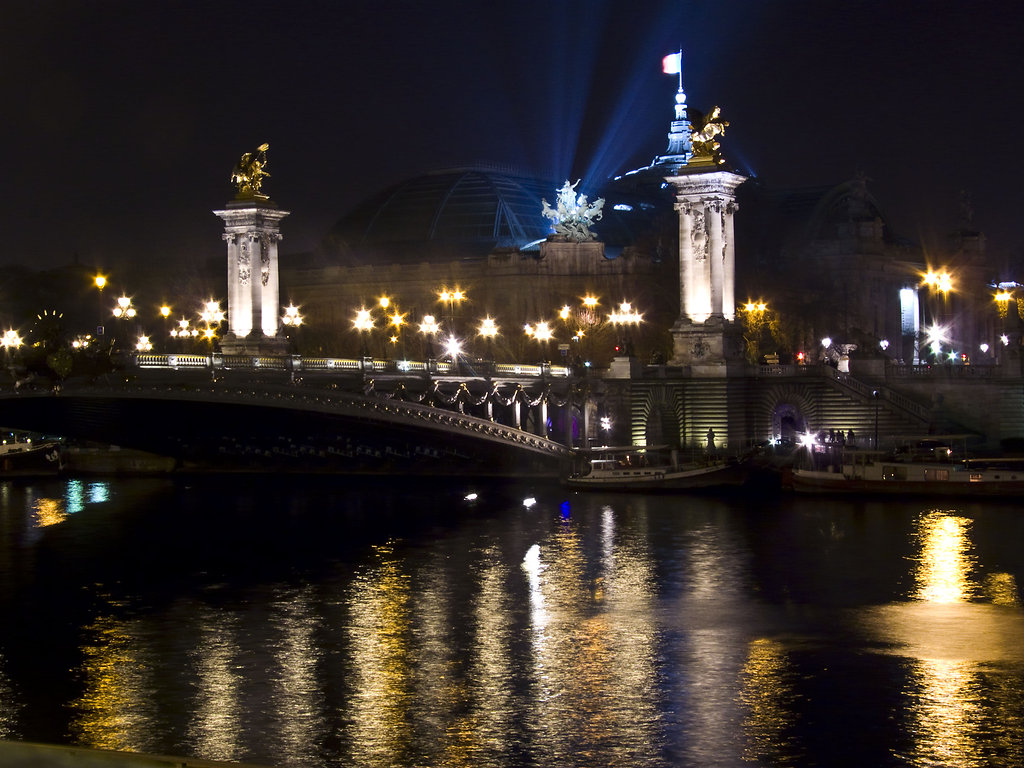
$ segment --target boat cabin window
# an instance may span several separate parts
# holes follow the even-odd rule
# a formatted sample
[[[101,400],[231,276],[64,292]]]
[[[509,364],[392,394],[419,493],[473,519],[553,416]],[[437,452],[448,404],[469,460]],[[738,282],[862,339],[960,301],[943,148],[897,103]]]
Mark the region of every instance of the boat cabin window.
[[[890,465],[883,465],[882,470],[882,480],[906,480],[907,475],[906,466]]]
[[[949,469],[938,469],[926,468],[924,474],[924,479],[927,481],[949,481]]]

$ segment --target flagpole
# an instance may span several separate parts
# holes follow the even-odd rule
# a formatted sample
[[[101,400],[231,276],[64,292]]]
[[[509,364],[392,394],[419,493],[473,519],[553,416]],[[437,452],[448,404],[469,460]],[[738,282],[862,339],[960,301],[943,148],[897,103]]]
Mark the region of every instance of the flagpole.
[[[679,67],[678,88],[680,92],[683,90],[682,79],[682,49],[680,46],[679,51]]]

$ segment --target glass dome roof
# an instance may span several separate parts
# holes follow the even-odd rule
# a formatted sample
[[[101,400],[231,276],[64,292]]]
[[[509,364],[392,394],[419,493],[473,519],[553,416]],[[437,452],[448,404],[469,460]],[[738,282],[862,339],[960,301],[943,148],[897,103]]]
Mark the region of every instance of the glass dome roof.
[[[328,236],[328,241],[357,261],[378,260],[382,257],[400,260],[429,260],[433,257],[453,258],[484,257],[495,249],[521,249],[546,237],[550,230],[547,221],[541,216],[542,198],[554,199],[555,185],[507,172],[477,167],[442,171],[408,179],[358,206],[338,222]]]

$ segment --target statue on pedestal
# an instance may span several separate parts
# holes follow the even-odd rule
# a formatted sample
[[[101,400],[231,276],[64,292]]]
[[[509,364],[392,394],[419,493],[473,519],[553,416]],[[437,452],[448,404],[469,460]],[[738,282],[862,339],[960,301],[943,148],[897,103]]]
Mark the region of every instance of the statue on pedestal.
[[[260,193],[263,177],[269,177],[269,173],[264,170],[267,160],[266,152],[269,148],[269,143],[260,144],[255,153],[244,153],[234,168],[231,175],[231,182],[237,185],[239,197],[266,197]]]
[[[542,211],[543,216],[551,220],[556,234],[577,242],[586,242],[597,238],[589,229],[591,224],[601,219],[604,199],[600,198],[593,203],[589,203],[586,195],[575,195],[575,189],[581,181],[572,184],[567,180],[559,191],[555,209],[551,208],[546,199],[542,199],[543,206]]]
[[[704,158],[713,162],[717,165],[724,163],[719,152],[721,144],[716,140],[716,136],[724,135],[725,128],[729,126],[729,122],[721,119],[720,108],[715,106],[701,128],[693,131],[691,138],[694,160]]]

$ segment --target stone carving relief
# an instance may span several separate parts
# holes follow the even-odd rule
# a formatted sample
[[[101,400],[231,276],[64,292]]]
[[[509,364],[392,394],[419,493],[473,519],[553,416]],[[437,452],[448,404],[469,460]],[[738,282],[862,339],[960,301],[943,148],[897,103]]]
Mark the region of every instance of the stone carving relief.
[[[692,251],[697,261],[705,261],[708,254],[709,244],[709,240],[706,229],[706,217],[703,210],[698,209],[693,211],[693,225],[691,228],[691,239]]]
[[[263,286],[267,286],[269,281],[270,273],[270,258],[269,239],[266,233],[260,234],[261,252],[261,281]]]
[[[249,242],[247,238],[240,238],[238,257],[238,276],[239,284],[244,286],[248,285],[251,277],[251,256],[249,248]]]

